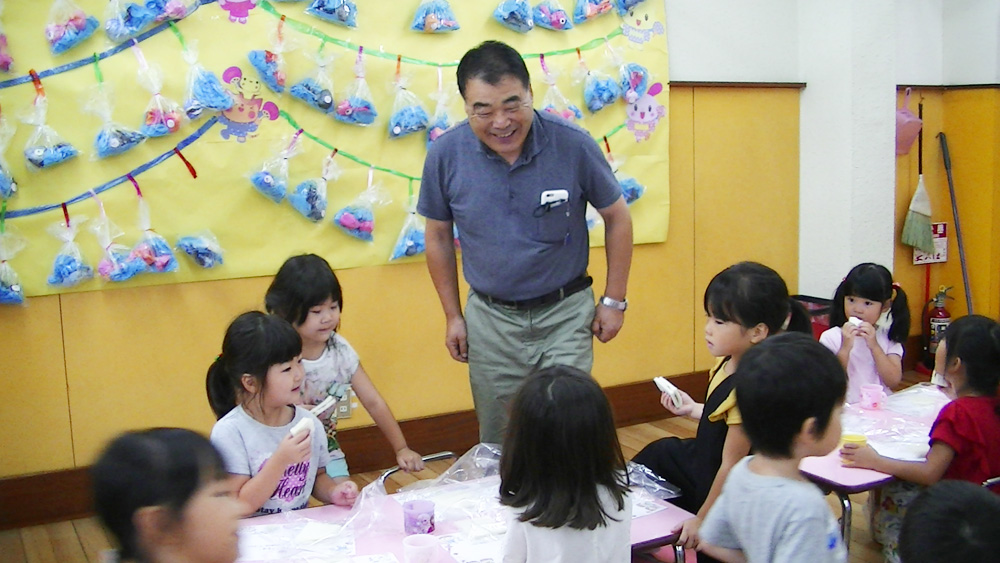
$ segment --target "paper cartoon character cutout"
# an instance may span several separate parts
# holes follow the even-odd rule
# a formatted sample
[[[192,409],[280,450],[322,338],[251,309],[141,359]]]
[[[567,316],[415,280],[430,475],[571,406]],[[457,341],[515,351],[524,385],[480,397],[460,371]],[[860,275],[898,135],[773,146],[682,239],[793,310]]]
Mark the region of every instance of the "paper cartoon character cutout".
[[[229,21],[242,24],[246,24],[250,11],[259,4],[259,0],[218,0],[218,6],[229,14]]]
[[[662,84],[658,82],[652,85],[645,94],[638,97],[634,102],[628,103],[626,110],[627,117],[626,128],[634,134],[637,143],[648,139],[655,129],[658,122],[666,113],[665,107],[657,102],[654,97],[663,90]]]
[[[650,41],[654,35],[663,35],[665,32],[662,22],[651,19],[650,13],[648,9],[638,5],[630,8],[626,14],[622,16],[623,22],[621,28],[624,36],[633,43],[642,44]]]
[[[265,101],[257,95],[261,92],[261,85],[260,81],[245,75],[239,67],[234,66],[226,69],[223,74],[223,81],[229,85],[233,91],[229,93],[234,102],[231,108],[222,112],[219,119],[225,128],[219,133],[223,139],[229,139],[231,135],[239,142],[245,142],[248,137],[255,137],[260,121],[265,117],[272,121],[278,119],[279,113],[277,105],[271,101]]]

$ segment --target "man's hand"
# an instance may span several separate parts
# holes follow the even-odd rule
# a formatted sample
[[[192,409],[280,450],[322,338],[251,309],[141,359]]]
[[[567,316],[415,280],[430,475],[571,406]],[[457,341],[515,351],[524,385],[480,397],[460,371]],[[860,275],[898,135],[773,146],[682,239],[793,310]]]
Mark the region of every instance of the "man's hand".
[[[624,312],[598,304],[595,311],[595,315],[591,329],[595,337],[604,344],[616,336],[622,327],[624,320]]]
[[[468,363],[468,350],[466,324],[463,317],[459,316],[448,321],[446,331],[446,346],[452,358],[458,362]]]

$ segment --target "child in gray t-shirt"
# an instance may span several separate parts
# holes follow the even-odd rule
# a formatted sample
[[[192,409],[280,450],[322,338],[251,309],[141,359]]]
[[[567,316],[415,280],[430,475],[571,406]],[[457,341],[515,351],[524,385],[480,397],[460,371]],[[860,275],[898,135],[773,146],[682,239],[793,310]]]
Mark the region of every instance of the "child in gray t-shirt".
[[[838,445],[841,432],[840,416],[846,389],[846,375],[835,355],[804,334],[788,333],[769,338],[744,354],[736,384],[736,398],[743,417],[743,426],[756,454],[741,460],[728,476],[721,495],[706,517],[700,531],[701,542],[698,549],[722,561],[840,563],[847,561],[847,553],[836,522],[819,489],[801,476],[798,467],[802,457],[828,454]]]

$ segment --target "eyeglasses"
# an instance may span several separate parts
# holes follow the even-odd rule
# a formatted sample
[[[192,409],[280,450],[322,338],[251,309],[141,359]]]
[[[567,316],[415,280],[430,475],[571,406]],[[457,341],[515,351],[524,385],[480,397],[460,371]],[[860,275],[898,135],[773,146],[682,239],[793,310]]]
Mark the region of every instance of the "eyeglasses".
[[[485,121],[492,121],[498,113],[502,114],[505,118],[510,119],[517,116],[519,112],[526,108],[532,108],[532,102],[530,99],[522,102],[514,102],[502,105],[499,110],[491,109],[484,109],[474,110],[470,112],[469,116]]]

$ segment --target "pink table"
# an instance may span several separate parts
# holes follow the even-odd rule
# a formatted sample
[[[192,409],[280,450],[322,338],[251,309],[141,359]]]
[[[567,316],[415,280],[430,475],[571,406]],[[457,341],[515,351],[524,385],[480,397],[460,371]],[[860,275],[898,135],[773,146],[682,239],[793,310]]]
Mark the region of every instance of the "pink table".
[[[372,524],[362,528],[361,533],[349,532],[354,534],[354,552],[356,556],[374,555],[392,553],[400,562],[404,561],[402,545],[402,509],[400,495],[379,496],[374,495],[364,500],[366,509],[359,518],[370,517]],[[241,522],[242,530],[276,535],[297,536],[308,523],[332,524],[343,524],[351,515],[351,510],[335,506],[323,506],[303,510],[248,519]],[[671,532],[673,527],[694,515],[663,501],[646,496],[646,500],[665,507],[659,511],[632,520],[631,540],[634,551],[644,551],[670,544],[677,539],[677,534]],[[322,560],[322,550],[310,551],[304,546],[301,553],[292,553],[302,545],[302,541],[288,536],[284,542],[286,551],[281,553],[282,559],[297,558],[304,560]],[[460,532],[460,521],[453,518],[442,519],[439,515],[434,536],[444,536]],[[448,491],[453,485],[444,485],[424,490],[422,496],[433,500],[436,494],[425,494],[433,490],[438,494],[454,494],[456,490]],[[457,561],[443,546],[439,546],[438,563],[452,563]],[[683,549],[675,549],[678,563],[684,561]],[[244,562],[278,559],[239,559]],[[482,499],[468,499],[472,504]]]
[[[937,415],[949,399],[934,386],[927,384],[918,384],[890,396],[886,401],[885,408],[876,410],[863,409],[856,405],[846,405],[842,419],[845,433],[860,433],[865,435],[872,446],[883,455],[903,459],[919,459],[927,451],[920,452],[927,444],[930,428]],[[838,495],[842,509],[841,528],[845,546],[849,548],[850,543],[852,507],[848,495],[871,490],[894,480],[894,476],[873,470],[842,466],[838,448],[825,456],[804,458],[800,464],[800,471],[824,490]]]

